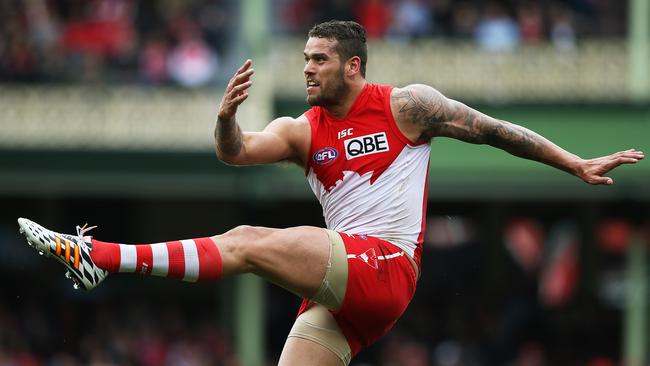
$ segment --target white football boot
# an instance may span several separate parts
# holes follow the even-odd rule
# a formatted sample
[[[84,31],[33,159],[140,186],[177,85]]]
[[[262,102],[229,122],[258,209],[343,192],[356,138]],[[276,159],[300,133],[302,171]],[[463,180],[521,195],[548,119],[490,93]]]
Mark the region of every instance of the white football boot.
[[[49,230],[34,222],[24,218],[19,218],[18,222],[21,234],[25,235],[29,245],[37,250],[41,255],[52,256],[67,268],[66,277],[73,281],[75,290],[81,288],[87,290],[91,290],[107,277],[108,272],[96,266],[92,260],[90,254],[92,247],[91,237],[83,234],[96,227],[83,227],[77,226],[77,236],[62,234]]]

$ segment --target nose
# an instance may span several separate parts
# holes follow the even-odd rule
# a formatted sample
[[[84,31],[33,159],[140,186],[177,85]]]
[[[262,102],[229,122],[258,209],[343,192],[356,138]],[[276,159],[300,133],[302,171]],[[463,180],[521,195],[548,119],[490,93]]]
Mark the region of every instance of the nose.
[[[304,74],[307,76],[315,74],[314,65],[312,61],[310,60],[306,62],[306,63],[303,70]]]

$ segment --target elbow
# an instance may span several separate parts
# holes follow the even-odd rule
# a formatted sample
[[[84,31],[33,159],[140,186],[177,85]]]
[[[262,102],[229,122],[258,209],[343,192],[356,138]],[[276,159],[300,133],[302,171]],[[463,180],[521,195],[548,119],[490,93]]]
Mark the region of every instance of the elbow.
[[[227,165],[237,165],[236,160],[233,156],[225,154],[218,149],[216,149],[216,156],[219,161]]]
[[[217,146],[215,150],[216,156],[218,160],[227,165],[233,166],[237,166],[242,165],[241,157],[242,153],[233,154],[226,152],[222,150]]]

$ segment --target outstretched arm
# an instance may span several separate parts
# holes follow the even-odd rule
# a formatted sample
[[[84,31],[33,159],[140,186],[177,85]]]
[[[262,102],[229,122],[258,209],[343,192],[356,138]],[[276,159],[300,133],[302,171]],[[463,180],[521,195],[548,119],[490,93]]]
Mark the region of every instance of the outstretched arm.
[[[251,68],[252,60],[247,60],[237,71],[228,84],[220,105],[214,132],[216,154],[219,159],[228,164],[235,165],[246,165],[271,163],[284,160],[291,160],[300,163],[303,157],[301,152],[304,148],[305,136],[310,136],[306,120],[283,117],[273,121],[261,132],[243,132],[236,120],[236,114],[238,107],[248,98],[248,91],[252,84],[251,77],[255,71]]]
[[[643,152],[632,149],[593,159],[583,159],[561,148],[542,136],[524,127],[488,116],[452,99],[447,98],[435,89],[425,85],[412,85],[404,88],[392,90],[391,101],[393,114],[400,127],[417,140],[428,140],[436,136],[449,137],[476,144],[487,144],[504,150],[516,156],[538,161],[568,172],[579,177],[589,184],[612,184],[613,180],[604,174],[620,165],[634,163],[644,157]]]

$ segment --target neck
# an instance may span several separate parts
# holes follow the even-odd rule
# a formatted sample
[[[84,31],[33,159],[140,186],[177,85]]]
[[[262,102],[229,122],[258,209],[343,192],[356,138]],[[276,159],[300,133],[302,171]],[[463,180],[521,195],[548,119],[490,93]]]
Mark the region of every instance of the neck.
[[[350,88],[346,96],[342,98],[341,103],[334,105],[326,107],[327,112],[337,118],[342,118],[346,116],[356,100],[359,95],[362,91],[366,84],[366,80],[364,79],[359,80],[359,81],[352,83]]]

